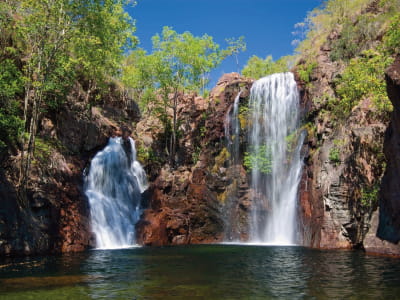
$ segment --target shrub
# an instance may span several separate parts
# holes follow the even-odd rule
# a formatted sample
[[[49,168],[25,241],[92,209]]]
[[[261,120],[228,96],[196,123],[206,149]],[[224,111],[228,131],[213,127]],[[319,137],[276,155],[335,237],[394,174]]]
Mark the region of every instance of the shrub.
[[[296,148],[298,141],[300,131],[294,130],[296,131],[294,131],[285,137],[286,145],[287,152],[292,153]]]
[[[247,169],[252,170],[256,170],[262,173],[263,174],[270,174],[272,171],[272,154],[271,149],[269,146],[265,145],[260,145],[262,146],[255,147],[251,147],[250,152],[245,152],[244,155],[244,165]]]
[[[7,145],[14,145],[20,136],[22,132],[23,126],[23,121],[16,115],[10,112],[10,110],[2,109],[1,107],[0,112],[0,148],[3,148]]]
[[[331,148],[329,152],[329,158],[330,162],[336,166],[340,164],[341,161],[340,156],[340,149],[337,147],[335,146]]]
[[[332,42],[332,50],[330,54],[330,58],[334,61],[339,60],[343,60],[347,61],[352,58],[358,55],[364,50],[368,49],[370,46],[369,44],[373,41],[377,40],[381,26],[380,22],[370,14],[359,16],[356,22],[352,22],[351,20],[346,20],[340,33],[340,37]]]
[[[354,105],[364,97],[370,97],[372,100],[374,105],[379,113],[384,113],[392,111],[392,106],[388,98],[386,91],[386,83],[384,79],[384,71],[390,64],[394,60],[389,57],[385,56],[378,52],[373,50],[368,50],[363,52],[363,56],[352,59],[340,78],[336,80],[337,87],[336,91],[341,100],[337,103],[342,111],[346,114],[350,112]]]
[[[192,154],[192,160],[193,164],[196,164],[199,160],[201,151],[201,147],[197,146],[197,148],[196,146]]]
[[[400,53],[400,14],[398,14],[398,15],[393,18],[392,18],[390,26],[383,39],[383,42],[385,50],[390,54]]]
[[[22,92],[23,81],[21,72],[18,69],[13,60],[9,59],[5,59],[0,62],[0,101],[4,103],[9,99],[12,99],[18,93]]]
[[[272,56],[267,56],[264,60],[254,55],[248,60],[246,66],[242,70],[242,74],[247,77],[252,78],[258,79],[271,74],[278,73],[287,72],[292,61],[294,57],[288,56],[282,57],[274,62]]]
[[[312,62],[308,62],[304,64],[299,65],[297,71],[300,79],[306,83],[309,83],[311,80],[311,75],[314,69],[317,65],[317,63],[313,61]]]
[[[363,206],[367,207],[371,207],[375,205],[377,203],[378,199],[379,189],[379,185],[377,184],[371,187],[363,187],[361,190],[361,197],[360,201]]]
[[[307,36],[299,45],[296,50],[297,52],[302,54],[302,56],[312,57],[317,53],[316,49],[319,49],[325,42],[328,36],[337,26],[337,24],[342,24],[348,20],[353,19],[363,11],[372,0],[329,0],[323,1],[322,5],[309,12],[307,17],[305,20]]]
[[[44,165],[48,164],[51,158],[52,153],[53,149],[52,141],[45,139],[37,137],[36,136],[35,147],[34,158],[33,163],[35,164],[39,163]]]
[[[247,106],[243,105],[239,107],[239,112],[238,117],[240,125],[241,130],[244,130],[247,126],[250,120],[252,114],[251,108],[250,110],[248,106]]]

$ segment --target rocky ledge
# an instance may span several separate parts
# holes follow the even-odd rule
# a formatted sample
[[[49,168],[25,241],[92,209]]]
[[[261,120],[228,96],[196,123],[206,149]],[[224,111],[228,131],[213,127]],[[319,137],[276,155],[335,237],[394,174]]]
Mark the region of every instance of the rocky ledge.
[[[150,171],[155,177],[151,184],[150,191],[149,208],[145,210],[142,219],[137,226],[137,239],[140,244],[153,245],[213,243],[222,241],[226,233],[227,199],[230,195],[232,187],[232,179],[228,176],[227,163],[229,154],[226,149],[224,126],[227,113],[232,105],[237,94],[241,91],[241,100],[247,99],[252,81],[241,77],[236,73],[223,75],[207,100],[195,95],[183,95],[178,110],[178,119],[182,121],[181,128],[182,132],[178,148],[178,157],[179,167],[172,169],[167,165],[162,166],[157,172]],[[248,207],[246,203],[247,179],[244,171],[241,166],[242,179],[234,193],[242,191],[241,196],[233,206],[229,208],[237,218],[237,231],[243,238],[247,233],[244,215]],[[149,141],[156,141],[155,137],[149,137],[149,133],[142,134],[137,132],[138,144],[145,144],[155,152],[158,152]],[[145,119],[139,123],[137,128],[145,128],[140,123],[150,123]]]

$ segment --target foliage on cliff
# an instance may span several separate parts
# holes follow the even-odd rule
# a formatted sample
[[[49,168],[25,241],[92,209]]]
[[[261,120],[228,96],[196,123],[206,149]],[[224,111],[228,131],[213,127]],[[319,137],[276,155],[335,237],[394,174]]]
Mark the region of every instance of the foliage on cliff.
[[[386,168],[386,162],[383,150],[383,138],[389,122],[392,106],[388,99],[385,78],[385,71],[399,52],[399,26],[400,4],[399,0],[325,0],[322,5],[309,13],[305,21],[306,37],[296,48],[298,58],[294,70],[299,80],[305,106],[308,113],[305,117],[309,123],[308,138],[308,152],[305,159],[307,184],[299,202],[304,204],[302,215],[305,230],[309,235],[304,235],[311,245],[324,248],[369,247],[365,237],[367,233],[375,238],[377,222],[370,221],[378,206],[382,205],[382,195],[385,191],[381,181]]]
[[[213,41],[212,37],[205,34],[201,37],[193,36],[190,32],[178,33],[169,27],[164,27],[161,35],[157,34],[152,38],[153,46],[152,52],[148,54],[142,49],[138,49],[132,52],[126,60],[122,79],[126,87],[132,91],[133,97],[137,99],[143,111],[154,114],[162,120],[166,136],[172,137],[166,143],[165,148],[167,149],[171,165],[175,164],[175,156],[177,149],[177,141],[178,129],[180,121],[177,113],[180,94],[187,92],[204,92],[208,81],[208,73],[220,64],[225,57],[236,54],[245,48],[243,38],[227,40],[229,45],[226,49],[221,49],[219,45]]]
[[[304,23],[307,27],[306,37],[297,48],[297,63],[295,67],[298,77],[304,83],[306,98],[308,96],[312,106],[308,121],[315,122],[315,136],[308,137],[312,140],[312,156],[317,160],[327,158],[332,168],[331,174],[336,176],[336,171],[340,176],[349,177],[354,176],[356,179],[349,183],[352,192],[348,192],[349,202],[356,201],[357,212],[364,216],[367,212],[376,209],[378,193],[378,188],[385,169],[382,143],[375,144],[375,141],[380,140],[382,129],[388,124],[390,113],[393,109],[386,90],[385,71],[399,53],[400,21],[400,2],[396,0],[327,0],[318,8],[309,13]],[[357,169],[363,155],[367,157],[368,169]],[[363,144],[363,151],[349,155],[348,148],[357,149],[361,140]],[[330,197],[328,189],[326,197]],[[370,168],[373,174],[368,174]],[[338,142],[344,140],[351,142]]]
[[[253,78],[258,79],[271,74],[285,72],[289,71],[290,67],[293,63],[294,57],[288,56],[283,57],[274,62],[272,56],[267,56],[264,60],[254,55],[250,57],[246,65],[242,70],[242,74],[249,78]]]
[[[244,160],[243,165],[249,170],[255,170],[260,172],[263,174],[270,174],[272,171],[272,152],[271,147],[266,145],[262,145],[257,147],[251,147],[249,152],[244,152]]]
[[[94,0],[72,1],[64,0],[12,1],[0,2],[0,102],[0,151],[12,147],[21,149],[22,160],[20,174],[20,183],[24,186],[29,177],[29,171],[35,148],[35,140],[40,120],[43,115],[57,112],[78,79],[85,88],[87,103],[91,99],[95,91],[100,92],[113,77],[119,73],[124,53],[127,49],[135,45],[136,39],[133,35],[135,28],[133,21],[124,11],[124,7],[132,2],[128,0],[118,0],[106,1]]]
[[[309,70],[310,76],[317,64],[318,51],[323,48],[329,50],[329,56],[331,61],[337,64],[338,73],[332,85],[335,95],[327,101],[328,109],[334,112],[333,116],[347,117],[354,106],[358,104],[360,100],[367,98],[372,99],[373,107],[381,118],[387,117],[392,108],[386,94],[386,85],[384,79],[384,71],[393,60],[392,56],[399,51],[399,19],[400,3],[396,0],[358,0],[354,1],[344,0],[326,0],[323,5],[310,13],[305,21],[308,27],[307,38],[302,41],[297,49],[298,54],[301,59],[297,67],[301,79],[306,82],[310,81],[310,77],[301,76],[304,70]]]

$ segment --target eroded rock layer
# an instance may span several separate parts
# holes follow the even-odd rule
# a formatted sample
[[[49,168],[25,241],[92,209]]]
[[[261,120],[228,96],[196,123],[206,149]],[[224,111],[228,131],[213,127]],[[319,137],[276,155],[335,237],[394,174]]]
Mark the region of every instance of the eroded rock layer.
[[[400,254],[399,246],[390,243],[399,241],[399,200],[396,196],[398,167],[397,155],[400,149],[396,146],[400,127],[397,123],[399,94],[398,75],[395,71],[398,61],[387,71],[388,93],[394,106],[394,111],[390,125],[385,118],[381,118],[373,107],[372,100],[367,97],[355,105],[347,117],[342,118],[332,115],[332,109],[329,105],[329,100],[335,97],[335,78],[340,73],[341,65],[329,59],[330,48],[324,44],[318,52],[317,65],[311,75],[311,85],[305,86],[299,79],[299,86],[302,91],[307,123],[304,128],[308,130],[308,138],[304,147],[305,157],[305,167],[301,184],[299,209],[302,243],[307,246],[329,249],[338,248],[362,248],[369,252],[396,255]],[[380,223],[377,238],[378,217]],[[388,165],[385,172],[386,160]]]

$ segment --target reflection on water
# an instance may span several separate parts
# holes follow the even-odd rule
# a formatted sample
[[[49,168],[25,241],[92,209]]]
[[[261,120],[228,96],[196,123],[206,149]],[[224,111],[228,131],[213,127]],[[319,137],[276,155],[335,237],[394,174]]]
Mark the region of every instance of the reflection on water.
[[[400,260],[390,258],[367,256],[361,252],[339,251],[321,251],[295,247],[274,247],[226,245],[153,248],[137,248],[120,250],[94,251],[72,255],[31,258],[9,259],[0,261],[0,299],[173,299],[395,299],[400,297]]]

